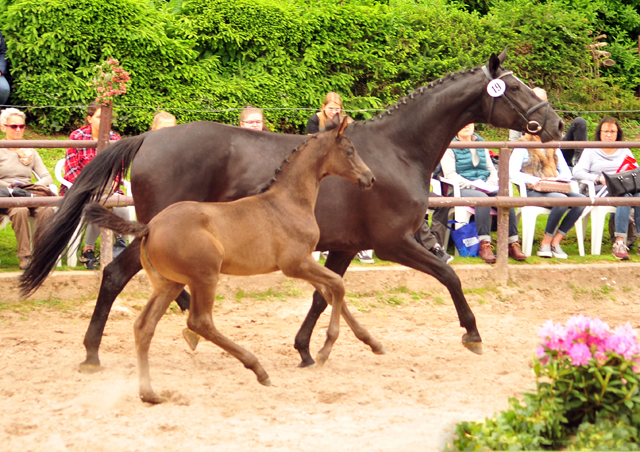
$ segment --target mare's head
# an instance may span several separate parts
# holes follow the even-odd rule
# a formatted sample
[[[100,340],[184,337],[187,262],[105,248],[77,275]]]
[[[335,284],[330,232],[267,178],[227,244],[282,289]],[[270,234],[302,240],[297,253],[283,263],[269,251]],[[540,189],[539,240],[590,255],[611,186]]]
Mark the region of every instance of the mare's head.
[[[356,151],[352,142],[344,133],[348,125],[348,118],[346,117],[340,122],[339,115],[335,115],[333,119],[327,124],[327,131],[317,135],[319,145],[328,146],[327,157],[324,167],[325,169],[325,175],[335,175],[357,184],[360,189],[367,189],[372,187],[375,181],[375,177],[369,168],[363,161]]]
[[[500,55],[492,54],[487,64],[481,68],[487,80],[486,94],[482,101],[482,108],[486,118],[486,122],[494,125],[540,136],[543,141],[559,140],[562,136],[564,123],[551,107],[549,103],[539,98],[532,89],[528,87],[510,72],[504,69],[502,65],[506,58],[507,50],[506,47]]]

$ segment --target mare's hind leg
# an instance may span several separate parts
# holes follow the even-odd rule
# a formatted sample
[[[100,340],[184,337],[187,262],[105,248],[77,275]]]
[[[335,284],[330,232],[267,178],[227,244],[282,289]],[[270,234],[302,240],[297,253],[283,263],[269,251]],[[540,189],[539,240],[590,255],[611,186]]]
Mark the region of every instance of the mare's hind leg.
[[[171,303],[184,287],[184,285],[164,279],[158,275],[150,275],[154,288],[153,294],[134,324],[134,332],[136,347],[139,372],[139,394],[142,401],[150,403],[161,403],[166,400],[162,397],[158,396],[152,389],[150,376],[148,352],[157,324],[164,314]]]
[[[215,290],[218,280],[218,275],[215,275],[206,281],[200,281],[196,283],[190,283],[191,295],[191,307],[187,323],[189,329],[217,345],[241,361],[245,368],[252,370],[261,384],[267,386],[271,385],[269,376],[259,362],[255,355],[232,341],[220,333],[215,327],[212,316],[212,309],[215,298]]]
[[[302,360],[298,367],[307,367],[313,365],[314,361],[309,352],[309,346],[312,332],[319,317],[328,304],[320,293],[317,290],[313,295],[313,301],[309,312],[296,336],[294,346],[301,356]],[[355,319],[348,309],[345,303],[342,304],[342,314],[345,320],[354,333],[357,338],[366,344],[371,347],[372,351],[377,354],[384,354],[385,350],[381,343],[371,336],[369,332]],[[330,251],[325,267],[329,269],[341,276],[343,276],[356,253],[344,252],[338,252]]]
[[[112,306],[115,299],[132,277],[136,275],[142,268],[140,261],[140,239],[136,237],[115,260],[105,267],[98,297],[91,320],[84,339],[84,344],[86,351],[86,360],[79,365],[80,372],[91,373],[100,370],[99,349],[105,326]],[[189,294],[184,290],[176,300],[183,311],[189,308]]]

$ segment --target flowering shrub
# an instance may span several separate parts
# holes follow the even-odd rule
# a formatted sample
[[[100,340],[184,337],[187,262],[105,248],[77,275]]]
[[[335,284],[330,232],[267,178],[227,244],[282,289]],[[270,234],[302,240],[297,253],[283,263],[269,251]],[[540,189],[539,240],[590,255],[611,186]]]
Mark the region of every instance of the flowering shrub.
[[[92,81],[97,93],[96,101],[105,106],[109,106],[113,105],[113,98],[118,95],[125,94],[127,90],[127,85],[130,80],[129,74],[120,66],[119,61],[113,58],[110,58],[94,68],[97,75]]]
[[[635,332],[629,323],[612,330],[605,322],[580,315],[570,318],[564,325],[548,320],[539,331],[541,342],[533,361],[533,370],[536,376],[536,393],[524,394],[523,403],[514,398],[509,400],[511,409],[481,422],[464,422],[456,426],[457,439],[454,444],[456,450],[478,450],[485,448],[500,450],[566,449],[571,450],[640,450],[639,434],[640,422],[640,374],[640,351]]]

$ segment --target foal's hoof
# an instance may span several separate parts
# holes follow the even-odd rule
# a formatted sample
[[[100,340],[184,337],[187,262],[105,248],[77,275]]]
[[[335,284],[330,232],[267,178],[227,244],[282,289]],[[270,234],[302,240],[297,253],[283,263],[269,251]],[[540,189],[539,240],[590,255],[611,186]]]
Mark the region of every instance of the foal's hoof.
[[[167,400],[166,398],[159,396],[154,393],[150,393],[152,394],[140,394],[140,400],[146,403],[156,404],[160,404],[166,402]]]
[[[383,346],[382,348],[376,351],[374,349],[374,354],[379,355],[383,355],[387,354],[387,352],[385,348]]]
[[[308,357],[303,357],[302,360],[298,366],[300,368],[314,367],[316,363],[315,362],[311,356],[306,356]]]
[[[187,328],[182,329],[182,334],[185,340],[193,352],[194,351],[195,351],[198,344],[200,340],[200,336],[196,333]]]
[[[79,365],[79,369],[78,369],[80,373],[91,374],[93,374],[99,372],[103,370],[103,368],[100,364],[88,363],[84,362]]]
[[[316,357],[316,363],[318,367],[322,367],[326,362],[328,359],[328,357],[324,355],[325,354],[319,352]]]
[[[264,386],[272,386],[272,384],[269,377],[267,376],[266,378],[262,380],[258,380],[259,383]]]
[[[476,354],[481,355],[483,354],[483,350],[482,343],[481,341],[470,341],[466,340],[467,338],[467,334],[464,334],[462,338],[462,342],[465,347],[469,350]]]

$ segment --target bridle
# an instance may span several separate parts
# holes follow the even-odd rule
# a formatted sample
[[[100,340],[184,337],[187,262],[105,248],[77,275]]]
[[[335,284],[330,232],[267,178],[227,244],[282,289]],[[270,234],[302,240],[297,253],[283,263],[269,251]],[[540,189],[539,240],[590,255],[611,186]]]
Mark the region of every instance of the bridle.
[[[507,94],[507,89],[500,95],[496,97],[492,96],[491,105],[487,123],[490,123],[494,106],[494,103],[497,97],[503,97],[514,111],[523,119],[527,122],[526,131],[533,135],[540,133],[545,127],[551,108],[549,101],[542,101],[529,109],[523,114],[514,104]],[[546,105],[544,120],[541,126],[538,121],[533,120],[529,120],[529,116]],[[486,65],[481,68],[489,81],[489,82],[502,78],[508,75],[512,75],[513,71],[508,71],[503,73],[497,77],[492,77]]]

